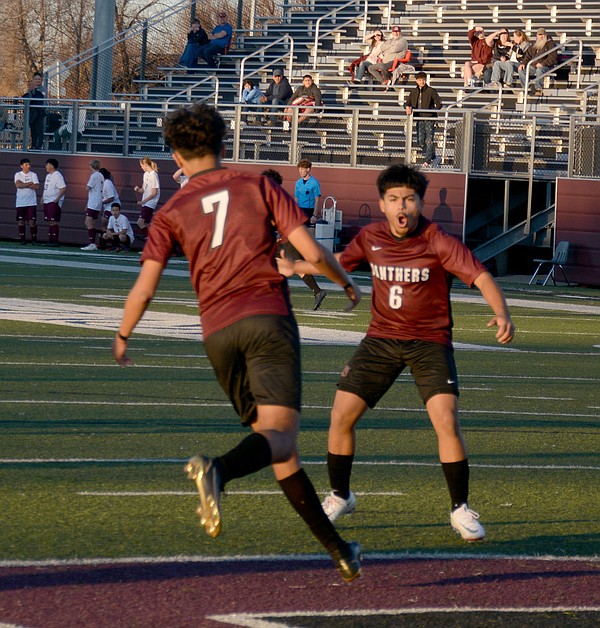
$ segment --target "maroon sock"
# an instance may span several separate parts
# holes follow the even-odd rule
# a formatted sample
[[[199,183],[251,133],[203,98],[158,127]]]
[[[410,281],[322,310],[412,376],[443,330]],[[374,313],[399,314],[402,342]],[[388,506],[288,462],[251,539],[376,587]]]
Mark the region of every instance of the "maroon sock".
[[[94,244],[96,240],[96,229],[94,228],[92,228],[87,230],[88,232],[88,239],[90,244]]]
[[[30,230],[32,241],[37,241],[37,234],[38,232],[37,223],[32,223],[34,224],[30,224]]]
[[[26,232],[25,225],[20,225],[19,223],[18,228],[18,233],[21,240],[24,241],[26,238]]]

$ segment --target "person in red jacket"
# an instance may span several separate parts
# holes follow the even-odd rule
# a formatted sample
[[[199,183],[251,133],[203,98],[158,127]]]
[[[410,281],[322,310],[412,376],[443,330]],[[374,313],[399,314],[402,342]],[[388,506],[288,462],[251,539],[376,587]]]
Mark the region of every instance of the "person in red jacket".
[[[486,68],[491,62],[493,54],[493,47],[494,39],[498,37],[501,31],[497,31],[491,34],[486,37],[483,26],[475,25],[472,29],[468,31],[468,38],[471,45],[471,59],[464,64],[463,69],[463,78],[465,87],[474,87],[475,76],[478,78],[483,78],[483,74]]]

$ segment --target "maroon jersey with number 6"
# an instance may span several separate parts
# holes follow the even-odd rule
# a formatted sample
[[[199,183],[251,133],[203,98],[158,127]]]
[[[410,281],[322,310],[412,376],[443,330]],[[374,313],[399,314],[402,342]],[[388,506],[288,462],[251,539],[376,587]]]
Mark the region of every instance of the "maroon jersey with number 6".
[[[421,217],[417,229],[409,237],[399,238],[393,236],[387,222],[376,223],[365,226],[341,254],[340,262],[347,271],[351,271],[367,261],[371,268],[373,283],[371,307],[372,318],[367,335],[382,338],[392,338],[404,340],[416,339],[451,345],[452,337],[452,318],[450,300],[451,275],[455,275],[470,287],[486,269],[464,244],[437,225]]]
[[[262,314],[288,315],[291,309],[286,281],[278,271],[275,260],[276,245],[273,223],[281,234],[287,236],[307,220],[294,200],[276,183],[264,176],[222,168],[217,168],[199,173],[190,178],[189,183],[175,194],[154,217],[140,262],[150,259],[166,264],[172,252],[174,244],[178,241],[189,262],[191,281],[199,299],[204,337],[237,321],[250,316]]]

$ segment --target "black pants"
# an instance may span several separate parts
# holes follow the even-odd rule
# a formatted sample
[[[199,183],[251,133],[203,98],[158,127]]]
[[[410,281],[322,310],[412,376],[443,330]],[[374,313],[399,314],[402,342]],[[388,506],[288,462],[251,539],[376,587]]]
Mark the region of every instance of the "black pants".
[[[41,149],[43,146],[44,133],[45,125],[45,116],[38,116],[31,119],[30,120],[31,144],[31,148],[36,149]]]

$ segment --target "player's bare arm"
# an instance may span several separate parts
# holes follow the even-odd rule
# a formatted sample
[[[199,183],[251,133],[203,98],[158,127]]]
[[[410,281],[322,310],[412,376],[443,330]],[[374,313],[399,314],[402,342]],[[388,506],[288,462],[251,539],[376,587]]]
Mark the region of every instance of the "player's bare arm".
[[[511,342],[514,336],[515,331],[515,327],[510,315],[507,303],[500,288],[490,273],[486,272],[478,276],[474,283],[480,291],[482,295],[494,313],[494,317],[487,323],[487,327],[498,326],[496,337],[499,343],[504,344]]]
[[[348,309],[352,309],[361,301],[361,291],[354,283],[339,263],[335,255],[316,242],[303,224],[293,231],[287,238],[306,260],[295,263],[293,273],[304,274],[314,274],[323,275],[343,287],[345,292],[351,303]],[[297,266],[302,263],[302,267]]]
[[[119,365],[124,366],[132,364],[132,360],[126,355],[127,341],[139,321],[153,298],[160,280],[163,268],[162,263],[154,260],[145,260],[137,280],[130,292],[126,301],[122,319],[112,347],[113,356]]]

